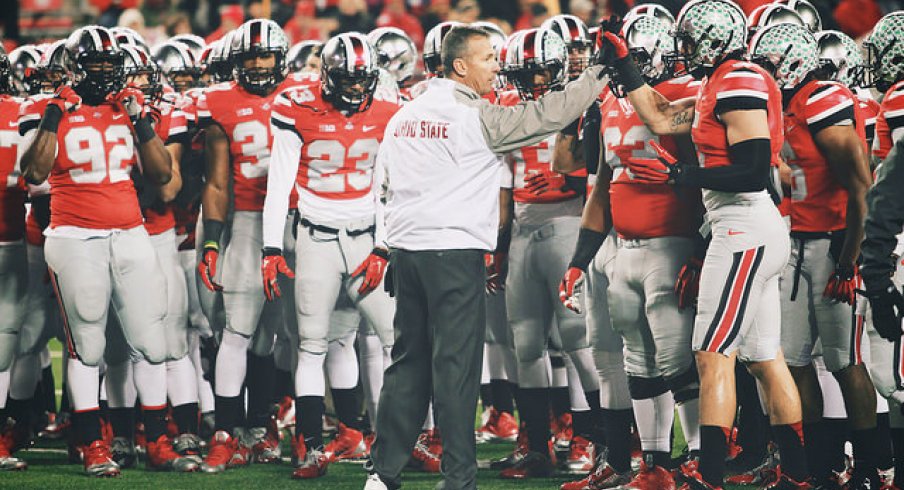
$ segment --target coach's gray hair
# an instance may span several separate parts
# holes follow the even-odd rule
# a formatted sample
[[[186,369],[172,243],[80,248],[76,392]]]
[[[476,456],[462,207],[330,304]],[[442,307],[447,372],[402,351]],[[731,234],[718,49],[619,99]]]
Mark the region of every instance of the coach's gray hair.
[[[463,58],[467,55],[468,47],[468,41],[474,37],[481,37],[490,38],[489,32],[483,28],[464,25],[453,27],[443,39],[441,49],[441,57],[443,65],[443,73],[445,78],[454,73],[453,63],[456,58]]]

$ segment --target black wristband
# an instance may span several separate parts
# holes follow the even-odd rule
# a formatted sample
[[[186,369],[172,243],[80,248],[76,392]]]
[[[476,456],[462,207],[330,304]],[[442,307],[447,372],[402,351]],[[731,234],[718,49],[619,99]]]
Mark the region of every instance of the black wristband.
[[[219,241],[222,235],[225,226],[222,221],[205,219],[203,220],[204,234],[204,239],[203,246],[205,249],[210,248],[219,249]]]
[[[564,175],[565,185],[567,188],[580,195],[586,194],[587,190],[587,177],[580,177],[566,174]]]
[[[602,245],[607,235],[600,232],[581,227],[579,231],[578,239],[573,256],[568,267],[576,267],[586,272],[589,265]]]
[[[264,247],[262,250],[262,256],[264,257],[275,256],[281,256],[282,254],[282,250],[278,248],[274,247]]]
[[[389,259],[389,252],[382,248],[376,247],[372,249],[372,254],[384,259],[388,261]]]
[[[38,129],[56,133],[63,114],[62,110],[57,105],[51,104],[47,104],[43,117],[39,125]]]
[[[581,117],[579,117],[563,129],[561,130],[561,134],[573,136],[577,136],[579,127],[580,127]]]
[[[154,138],[156,134],[151,123],[150,117],[142,117],[134,125],[139,144],[143,144]]]
[[[618,59],[613,63],[614,73],[613,77],[617,83],[621,85],[626,94],[641,87],[646,83],[630,55],[626,57]]]

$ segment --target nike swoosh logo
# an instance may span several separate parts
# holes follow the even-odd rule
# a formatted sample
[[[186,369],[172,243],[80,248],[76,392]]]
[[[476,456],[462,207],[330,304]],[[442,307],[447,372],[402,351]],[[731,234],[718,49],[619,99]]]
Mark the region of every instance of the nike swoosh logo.
[[[117,120],[122,118],[124,116],[121,114],[117,114],[119,115],[113,115],[112,118],[113,120]]]
[[[363,132],[367,132],[371,130],[376,128],[378,126],[369,126],[365,125],[361,128]]]
[[[740,235],[744,234],[744,232],[732,230],[730,228],[728,231],[728,235],[731,236]]]

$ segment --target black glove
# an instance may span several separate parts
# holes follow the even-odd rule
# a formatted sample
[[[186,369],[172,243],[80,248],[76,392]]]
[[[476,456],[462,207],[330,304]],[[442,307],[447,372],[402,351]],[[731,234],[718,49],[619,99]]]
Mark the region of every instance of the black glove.
[[[892,342],[896,341],[902,337],[901,321],[904,314],[904,297],[898,289],[892,284],[888,283],[886,287],[867,291],[866,296],[872,310],[872,317],[874,327],[881,337]]]

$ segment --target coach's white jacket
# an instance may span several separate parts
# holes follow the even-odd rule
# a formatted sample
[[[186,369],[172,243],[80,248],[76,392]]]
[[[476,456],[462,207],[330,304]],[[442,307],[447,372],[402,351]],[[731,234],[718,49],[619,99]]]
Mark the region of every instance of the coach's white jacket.
[[[390,247],[407,250],[495,249],[499,216],[499,192],[503,162],[500,155],[515,149],[535,143],[562,129],[579,117],[604,88],[607,79],[599,80],[600,67],[594,65],[562,91],[548,93],[538,101],[525,102],[512,107],[493,105],[464,84],[440,78],[430,80],[427,90],[397,112],[389,122],[377,157],[376,172],[384,172],[388,182],[385,211],[387,243]]]

